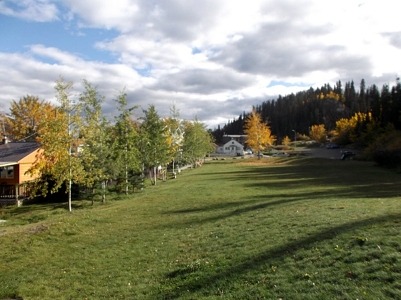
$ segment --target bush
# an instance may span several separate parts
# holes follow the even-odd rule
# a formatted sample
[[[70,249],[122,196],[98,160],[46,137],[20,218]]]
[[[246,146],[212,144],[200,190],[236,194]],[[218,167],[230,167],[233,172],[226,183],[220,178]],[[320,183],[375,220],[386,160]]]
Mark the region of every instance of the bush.
[[[386,167],[395,168],[401,167],[401,149],[397,151],[384,150],[380,151],[376,151],[373,158],[375,162],[379,163],[378,164]]]
[[[380,165],[382,166],[394,168],[401,168],[401,132],[396,130],[392,127],[389,127],[374,140],[366,149],[365,154],[367,157],[372,159]]]

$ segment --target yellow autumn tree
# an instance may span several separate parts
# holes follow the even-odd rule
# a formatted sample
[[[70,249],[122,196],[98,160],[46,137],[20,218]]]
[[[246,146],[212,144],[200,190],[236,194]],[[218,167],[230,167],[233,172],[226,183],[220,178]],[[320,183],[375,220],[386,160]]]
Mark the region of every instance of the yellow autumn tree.
[[[81,117],[76,110],[74,111],[70,99],[69,92],[72,87],[72,82],[64,82],[61,78],[56,83],[57,98],[61,106],[51,108],[50,112],[43,115],[37,130],[37,136],[36,140],[40,143],[42,151],[33,165],[28,171],[31,174],[40,174],[44,180],[39,182],[34,188],[33,194],[41,194],[44,196],[49,193],[54,193],[64,186],[67,186],[68,196],[68,207],[70,212],[72,210],[71,195],[71,187],[73,182],[79,184],[85,182],[86,178],[80,158],[72,150],[77,147],[79,138],[78,125]],[[51,181],[52,185],[48,185]]]
[[[331,91],[325,94],[322,91],[317,97],[317,98],[322,100],[329,99],[335,100],[339,101],[341,99],[341,95],[337,93],[333,92],[335,91]]]
[[[37,140],[38,134],[42,127],[43,127],[44,119],[53,114],[54,107],[48,102],[40,100],[37,96],[27,96],[23,97],[18,101],[12,101],[10,109],[10,118],[5,119],[9,128],[7,133],[12,140],[17,141],[23,140],[31,142]]]
[[[291,140],[288,136],[285,136],[282,141],[282,145],[286,148],[284,149],[288,149],[290,148]]]
[[[311,139],[316,141],[320,143],[324,143],[326,141],[326,137],[327,133],[324,124],[321,124],[317,125],[312,125],[310,128],[309,135]]]
[[[342,118],[336,122],[335,135],[336,142],[340,144],[345,144],[355,142],[356,137],[358,136],[357,131],[358,127],[362,124],[368,124],[372,119],[370,113],[365,113],[357,112],[352,117],[348,118]]]
[[[253,151],[258,153],[258,157],[260,157],[259,153],[275,142],[275,137],[271,133],[270,127],[262,121],[260,114],[253,110],[246,120],[244,126],[244,131],[247,136],[246,141],[247,144]]]

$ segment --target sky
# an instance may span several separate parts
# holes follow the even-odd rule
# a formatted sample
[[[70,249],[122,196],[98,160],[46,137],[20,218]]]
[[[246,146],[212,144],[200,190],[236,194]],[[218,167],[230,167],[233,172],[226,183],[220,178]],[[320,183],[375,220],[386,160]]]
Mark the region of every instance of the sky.
[[[82,80],[88,80],[105,98],[102,109],[110,120],[117,114],[115,98],[124,90],[129,106],[139,106],[135,116],[153,104],[161,117],[168,117],[175,106],[181,118],[189,120],[197,119],[212,129],[224,124],[265,101],[329,83],[333,86],[340,79],[343,83],[353,80],[357,89],[362,78],[368,85],[392,85],[401,73],[401,21],[397,0],[161,0],[0,0],[0,114],[9,112],[10,103],[30,94],[56,104],[55,82],[61,78],[74,83],[71,95],[72,102],[82,91]]]

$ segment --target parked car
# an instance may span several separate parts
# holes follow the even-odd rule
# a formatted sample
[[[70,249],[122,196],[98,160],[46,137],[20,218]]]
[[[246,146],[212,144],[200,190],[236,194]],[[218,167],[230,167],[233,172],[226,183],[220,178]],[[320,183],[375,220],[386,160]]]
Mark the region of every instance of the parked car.
[[[343,151],[341,154],[341,160],[353,159],[353,158],[356,154],[354,152],[350,151]]]
[[[246,149],[245,151],[244,149],[244,154],[247,155],[252,155],[253,153],[251,149]]]
[[[277,152],[271,155],[274,157],[288,157],[289,155],[288,153],[284,152]]]

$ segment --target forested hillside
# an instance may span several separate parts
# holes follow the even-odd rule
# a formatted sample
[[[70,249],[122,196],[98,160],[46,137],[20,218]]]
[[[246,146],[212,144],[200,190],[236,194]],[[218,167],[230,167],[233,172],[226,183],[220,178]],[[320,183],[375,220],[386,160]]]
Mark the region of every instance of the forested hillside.
[[[301,135],[308,135],[312,126],[322,124],[328,132],[335,130],[340,124],[339,120],[355,119],[353,136],[365,133],[368,124],[374,124],[375,129],[385,128],[390,124],[396,129],[401,129],[401,85],[398,77],[394,86],[386,85],[379,87],[375,85],[367,87],[363,78],[357,88],[353,81],[342,84],[340,80],[333,86],[328,84],[316,89],[311,88],[297,93],[279,97],[273,100],[267,100],[254,108],[270,126],[272,132],[279,141],[286,136],[293,138],[294,134]],[[242,134],[245,120],[250,112],[245,112],[237,118],[228,122],[224,127],[218,128],[213,132],[217,142],[219,142],[223,134]]]

